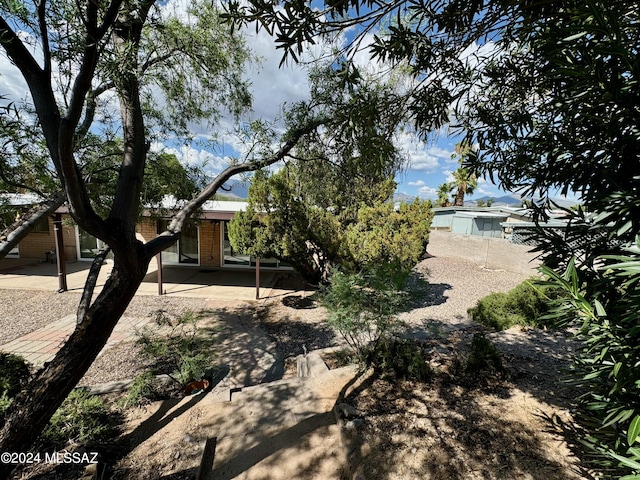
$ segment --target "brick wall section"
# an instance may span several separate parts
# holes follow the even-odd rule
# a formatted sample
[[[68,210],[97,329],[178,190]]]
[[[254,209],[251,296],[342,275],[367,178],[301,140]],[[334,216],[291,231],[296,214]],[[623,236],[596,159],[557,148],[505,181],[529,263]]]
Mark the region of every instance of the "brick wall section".
[[[55,240],[53,223],[53,219],[48,217],[49,229],[49,233],[39,232],[32,232],[24,239],[19,244],[19,248],[20,258],[45,260],[45,252],[49,251],[55,248]],[[68,222],[69,216],[63,216],[63,237],[65,248],[65,256],[67,261],[76,260],[77,256],[75,227]]]
[[[529,253],[532,247],[512,244],[502,238],[495,238],[456,234],[443,231],[431,231],[427,251],[435,256],[462,258],[473,262],[485,268],[508,271],[528,275],[533,275],[537,272],[536,268],[540,265],[540,261],[535,258],[537,254]]]
[[[145,243],[156,237],[157,233],[157,225],[155,220],[143,219],[136,227],[136,232],[141,236]]]
[[[220,267],[221,263],[220,248],[221,250],[220,231],[220,222],[216,221],[202,220],[199,225],[200,257],[200,262],[201,266],[214,267]]]

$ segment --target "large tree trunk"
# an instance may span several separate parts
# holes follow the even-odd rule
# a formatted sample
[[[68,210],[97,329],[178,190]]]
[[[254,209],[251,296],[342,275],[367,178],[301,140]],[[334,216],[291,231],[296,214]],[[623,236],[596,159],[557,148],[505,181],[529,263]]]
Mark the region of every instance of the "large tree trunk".
[[[26,214],[22,216],[0,233],[0,260],[4,258],[19,242],[27,236],[40,221],[53,213],[59,207],[64,203],[66,196],[64,192],[57,192],[44,202],[32,207]]]
[[[30,382],[17,397],[7,413],[4,426],[0,432],[0,451],[7,452],[26,451],[46,425],[53,414],[86,372],[106,343],[114,328],[133,297],[144,277],[149,261],[141,258],[134,269],[128,261],[126,267],[116,260],[112,272],[103,289],[93,304],[84,313],[79,315],[76,328],[54,359],[35,375]],[[7,478],[14,465],[0,464],[0,478]],[[143,246],[138,245],[139,252]]]

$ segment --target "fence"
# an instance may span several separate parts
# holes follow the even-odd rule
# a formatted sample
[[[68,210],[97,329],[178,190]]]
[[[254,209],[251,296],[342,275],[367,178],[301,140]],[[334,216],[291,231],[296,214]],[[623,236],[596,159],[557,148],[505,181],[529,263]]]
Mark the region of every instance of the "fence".
[[[505,239],[456,234],[443,231],[431,231],[427,252],[435,256],[463,258],[489,269],[502,270],[529,275],[535,274],[540,263],[536,258],[537,254],[530,252],[532,246],[512,243]]]

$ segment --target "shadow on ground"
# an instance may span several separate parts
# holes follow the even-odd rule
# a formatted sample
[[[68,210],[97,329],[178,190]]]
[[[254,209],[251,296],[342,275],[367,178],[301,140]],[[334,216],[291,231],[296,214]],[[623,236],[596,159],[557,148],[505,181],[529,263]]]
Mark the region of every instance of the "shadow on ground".
[[[363,478],[495,479],[528,478],[535,480],[577,480],[591,477],[567,461],[568,449],[559,449],[558,430],[545,434],[540,431],[551,427],[551,423],[539,416],[534,424],[528,415],[519,415],[519,409],[527,410],[512,394],[508,386],[499,383],[481,384],[440,373],[427,384],[405,381],[388,381],[372,375],[345,399],[364,414],[364,426],[350,459],[350,463]]]

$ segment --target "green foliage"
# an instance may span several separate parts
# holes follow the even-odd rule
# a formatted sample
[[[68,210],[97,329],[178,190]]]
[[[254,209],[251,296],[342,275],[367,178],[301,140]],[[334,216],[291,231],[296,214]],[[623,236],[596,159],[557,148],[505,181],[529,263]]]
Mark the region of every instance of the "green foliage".
[[[119,433],[120,417],[109,409],[101,398],[90,394],[84,389],[74,389],[52,417],[48,425],[41,434],[40,441],[45,447],[56,449],[64,448],[70,441],[87,445],[112,441]]]
[[[479,300],[475,307],[470,308],[468,312],[473,320],[497,330],[505,330],[515,325],[537,327],[547,326],[551,324],[545,316],[551,308],[551,303],[557,299],[557,292],[548,286],[536,285],[540,279],[532,278],[520,284],[508,292],[494,292]]]
[[[26,361],[18,355],[0,352],[0,394],[5,393],[10,396],[16,395],[31,376],[30,368]]]
[[[260,257],[275,257],[292,265],[311,283],[326,282],[331,268],[335,267],[351,272],[380,263],[398,262],[405,268],[412,268],[426,251],[432,214],[429,203],[417,201],[411,204],[402,204],[396,212],[392,204],[383,201],[392,193],[393,182],[386,181],[363,190],[352,191],[350,196],[346,195],[331,197],[320,191],[315,193],[303,185],[314,177],[308,176],[306,163],[304,170],[292,165],[272,175],[260,174],[256,175],[249,190],[249,205],[246,211],[238,213],[229,224],[229,236],[234,247],[246,253]],[[331,171],[331,165],[317,165],[318,170]]]
[[[318,67],[311,71],[312,102],[293,105],[286,113],[286,123],[292,126],[303,124],[310,118],[324,118],[327,122],[325,130],[307,135],[297,144],[294,158],[275,174],[257,173],[251,183],[247,210],[235,216],[229,225],[230,242],[238,251],[260,257],[275,257],[292,265],[311,283],[326,282],[332,266],[353,272],[363,267],[359,262],[397,261],[415,264],[425,250],[431,213],[425,204],[418,202],[395,213],[388,203],[396,187],[394,177],[406,160],[394,143],[394,136],[404,124],[404,118],[397,102],[397,86],[390,80],[386,82],[361,76],[351,84],[346,84],[340,73],[330,68]],[[394,228],[403,232],[394,234]]]
[[[451,183],[444,183],[439,185],[437,189],[437,196],[436,205],[439,207],[447,207],[451,206],[451,202],[449,196],[452,190]]]
[[[477,186],[477,177],[475,173],[463,165],[471,159],[475,157],[475,150],[467,142],[458,142],[455,147],[455,152],[452,156],[452,159],[458,158],[460,167],[453,172],[453,181],[449,184],[452,190],[456,192],[454,199],[454,206],[464,206],[464,198],[467,194],[471,195]]]
[[[380,343],[391,337],[398,326],[396,315],[405,309],[410,299],[406,289],[409,272],[391,264],[381,264],[365,272],[348,274],[338,271],[331,276],[329,284],[322,293],[321,302],[329,311],[328,323],[341,334],[362,365],[369,365],[374,361],[376,352]]]
[[[483,372],[503,374],[505,370],[502,359],[502,355],[492,342],[482,333],[476,333],[473,337],[470,352],[464,362],[464,369],[467,374],[478,374]]]
[[[155,386],[155,376],[150,372],[144,372],[144,373],[137,375],[129,387],[125,396],[118,400],[117,405],[120,407],[125,409],[132,406],[141,406],[159,397]]]
[[[626,256],[614,255],[600,257],[600,266],[595,270],[582,271],[583,265],[574,258],[570,260],[564,272],[559,273],[545,266],[544,271],[549,278],[548,284],[565,291],[565,300],[557,304],[548,316],[566,323],[572,322],[581,325],[580,336],[585,344],[574,364],[575,377],[574,383],[584,393],[578,400],[580,409],[577,414],[581,424],[588,426],[590,433],[582,442],[600,455],[599,465],[609,468],[620,468],[616,473],[640,472],[636,466],[638,417],[640,413],[640,406],[637,399],[640,394],[640,374],[638,367],[640,360],[640,327],[637,320],[640,313],[640,251],[637,247],[628,247]]]
[[[391,374],[397,378],[426,382],[431,378],[432,372],[426,361],[422,348],[416,341],[394,337],[395,338],[385,338],[380,341],[377,348],[371,355],[370,363],[375,369],[384,374]]]
[[[153,330],[148,329],[140,333],[139,343],[143,346],[143,351],[154,363],[154,373],[166,373],[177,383],[182,386],[193,380],[199,380],[204,376],[205,372],[211,365],[214,352],[214,346],[209,338],[201,332],[197,324],[198,319],[197,315],[190,311],[176,318],[169,317],[165,311],[158,310],[155,321],[157,328]]]
[[[0,417],[3,417],[5,411],[11,404],[14,396],[18,393],[31,377],[30,367],[23,358],[16,355],[0,352]]]
[[[372,265],[397,262],[405,271],[413,268],[419,259],[426,251],[429,235],[430,226],[433,215],[429,202],[416,201],[410,204],[401,203],[397,211],[393,205],[389,203],[369,207],[363,206],[358,211],[357,222],[347,226],[345,230],[345,245],[355,265]]]

